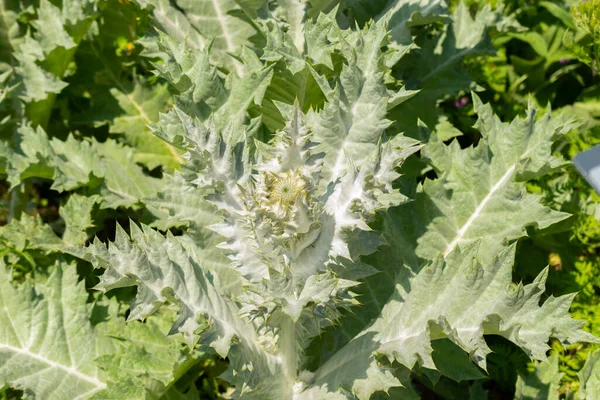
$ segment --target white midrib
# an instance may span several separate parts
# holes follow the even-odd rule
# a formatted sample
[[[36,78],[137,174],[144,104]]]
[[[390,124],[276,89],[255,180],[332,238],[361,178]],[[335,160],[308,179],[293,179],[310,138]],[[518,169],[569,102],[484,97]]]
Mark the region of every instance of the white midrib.
[[[145,122],[147,126],[153,122],[147,114],[143,108],[135,99],[131,94],[125,94],[126,97],[138,112],[140,116],[131,115],[133,116],[125,116],[120,118],[127,119],[133,119],[141,117]],[[170,144],[166,143],[166,147],[175,160],[180,163],[183,161],[181,157],[174,148]],[[146,130],[146,132],[153,136],[149,130]]]
[[[223,12],[219,3],[220,0],[211,0],[215,11],[216,17],[221,27],[222,32],[222,36],[226,43],[228,52],[233,53],[235,49],[232,36],[228,29],[227,22],[224,17]],[[238,62],[234,58],[234,67],[239,76],[242,76],[243,71],[240,67]]]
[[[345,161],[346,157],[345,149],[348,138],[355,123],[355,122],[364,119],[357,115],[361,105],[366,103],[363,98],[365,89],[363,85],[360,95],[352,106],[351,108],[352,118],[352,125],[348,128],[339,148],[331,179],[333,181],[342,176],[346,165]],[[372,67],[376,66],[377,59],[376,56],[379,49],[378,47],[374,46],[373,50],[368,59],[367,66],[368,64],[368,70],[363,73],[366,78],[365,85],[369,84],[376,84],[376,81],[369,81],[375,72]]]
[[[466,233],[475,220],[477,219],[487,204],[493,196],[512,176],[516,169],[516,163],[512,165],[490,190],[486,196],[482,200],[463,226],[458,231],[453,241],[449,243],[444,252],[444,257],[447,257],[454,249],[463,238]]]
[[[291,0],[288,2],[289,12],[288,12],[290,21],[294,21],[292,25],[294,28],[294,32],[292,36],[295,44],[300,55],[304,53],[304,36],[302,20],[303,19],[306,5],[307,4],[297,0]]]
[[[159,7],[154,10],[153,13],[154,16],[161,24],[166,25],[165,22],[169,24],[172,28],[175,31],[179,29],[179,25],[177,21],[170,18],[166,10],[163,6],[163,2],[159,2]],[[188,35],[185,40],[189,44],[193,47],[200,49],[204,47],[205,43],[204,41],[200,43],[195,43],[192,39],[192,35]],[[194,39],[202,39],[200,35],[193,35]]]
[[[221,26],[222,32],[227,45],[227,50],[231,52],[235,49],[232,39],[231,34],[230,34],[221,8],[219,4],[219,0],[211,0],[216,14],[216,18]]]
[[[384,342],[384,344],[391,343],[399,341],[405,341],[409,339],[412,339],[416,337],[422,337],[428,333],[423,329],[419,329],[416,331],[410,331],[406,333],[394,336],[393,338]],[[471,333],[475,332],[482,331],[481,325],[475,325],[473,326],[467,326],[460,328],[452,328],[457,333]],[[432,321],[431,317],[428,321]]]
[[[6,349],[11,352],[17,353],[24,356],[32,358],[53,368],[57,368],[65,372],[70,375],[74,376],[79,379],[90,383],[97,388],[93,391],[98,391],[106,388],[106,384],[100,381],[95,377],[90,376],[82,373],[77,370],[73,367],[69,367],[46,358],[38,354],[30,352],[26,349],[15,347],[8,344],[0,344],[0,349]]]
[[[187,298],[180,297],[181,301],[196,315],[208,314],[213,320],[220,322],[222,326],[234,332],[239,339],[245,343],[248,347],[254,351],[260,351],[265,357],[265,359],[275,359],[276,357],[257,345],[258,341],[256,337],[256,334],[251,325],[244,324],[241,320],[235,317],[233,313],[229,315],[222,316],[217,312],[217,308],[209,296],[206,296],[207,307],[195,303]],[[163,296],[162,291],[163,287],[159,284],[144,284],[159,300]],[[123,276],[127,276],[126,271],[117,270],[116,271]],[[225,305],[217,304],[223,306],[223,308],[227,308]],[[209,310],[213,310],[212,314]]]

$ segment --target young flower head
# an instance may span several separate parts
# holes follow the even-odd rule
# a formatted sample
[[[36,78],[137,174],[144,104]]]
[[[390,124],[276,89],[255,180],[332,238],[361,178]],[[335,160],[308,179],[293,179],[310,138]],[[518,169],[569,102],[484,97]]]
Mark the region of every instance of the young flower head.
[[[268,173],[266,182],[269,199],[273,205],[283,208],[289,207],[295,204],[298,198],[306,195],[305,186],[306,184],[301,174],[295,170],[282,173]]]

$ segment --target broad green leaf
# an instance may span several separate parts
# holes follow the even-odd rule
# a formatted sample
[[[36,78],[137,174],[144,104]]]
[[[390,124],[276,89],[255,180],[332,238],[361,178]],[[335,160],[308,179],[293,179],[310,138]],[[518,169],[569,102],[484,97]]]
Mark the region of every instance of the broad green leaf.
[[[186,392],[182,392],[174,386],[163,396],[162,400],[195,400],[199,399],[201,394],[198,390],[195,385],[191,385],[191,386]]]
[[[403,72],[406,82],[407,89],[420,90],[410,101],[406,102],[395,108],[391,115],[397,120],[396,124],[399,130],[407,132],[413,137],[426,141],[427,137],[418,137],[417,120],[421,120],[431,127],[436,126],[438,119],[437,102],[441,100],[446,96],[457,95],[460,91],[475,89],[476,87],[470,75],[463,69],[458,67],[467,56],[486,54],[494,52],[487,34],[488,28],[497,22],[499,15],[487,5],[472,18],[466,5],[461,2],[453,14],[451,24],[445,25],[443,34],[425,39],[418,50],[411,53],[404,61],[409,67]]]
[[[169,180],[163,188],[154,196],[150,197],[144,199],[144,205],[159,219],[152,226],[162,230],[167,230],[168,228],[187,225],[198,227],[206,226],[218,222],[219,218],[214,207],[204,199],[202,190],[198,190],[186,184],[182,178],[177,177]]]
[[[22,252],[31,249],[47,251],[56,251],[62,243],[59,237],[57,236],[49,225],[43,223],[40,217],[32,217],[27,215],[23,215],[20,220],[12,219],[9,224],[0,227],[0,239],[2,247],[11,247]]]
[[[18,90],[19,98],[26,102],[41,101],[47,98],[49,93],[59,93],[68,85],[53,74],[45,70],[37,64],[37,62],[41,49],[37,43],[33,42],[30,36],[26,36],[25,40],[20,46],[19,50],[15,55],[15,59],[19,62],[15,67],[15,72],[17,75],[17,81],[20,85]]]
[[[130,206],[155,193],[159,186],[161,180],[145,175],[143,171],[134,161],[134,153],[132,149],[121,146],[110,139],[103,143],[95,141],[78,141],[71,134],[65,142],[55,139],[49,140],[43,129],[39,127],[35,130],[26,124],[18,129],[18,143],[14,149],[5,142],[0,142],[0,157],[5,160],[9,182],[14,186],[29,178],[35,177],[54,180],[53,189],[63,191],[88,186],[93,190],[100,189],[102,207],[113,208],[120,206]]]
[[[555,17],[561,21],[565,26],[572,30],[577,30],[577,28],[572,17],[569,12],[559,5],[548,1],[541,1],[539,5],[543,7]]]
[[[549,357],[548,361],[537,363],[534,371],[526,376],[519,376],[516,384],[515,399],[520,400],[539,399],[558,400],[559,396],[559,382],[563,375],[558,370],[558,354],[554,353]]]
[[[40,126],[35,130],[29,126],[22,126],[17,131],[17,141],[15,148],[11,148],[10,144],[6,142],[0,142],[0,156],[5,160],[8,180],[13,187],[21,183],[22,181],[34,176],[49,179],[53,178],[54,170],[52,166],[48,165],[48,160],[55,158],[55,153],[45,132]],[[71,175],[66,182],[62,182],[59,186],[66,185],[66,188],[72,189],[78,186],[82,180],[86,182],[89,178],[90,169],[80,170],[79,168],[75,169],[72,164],[70,170]]]
[[[234,0],[176,0],[177,9],[170,5],[168,0],[151,0],[147,2],[156,7],[153,13],[160,28],[175,39],[186,43],[197,50],[206,50],[209,45],[212,50],[211,55],[217,63],[234,71],[241,76],[243,72],[242,65],[229,54],[237,54],[243,46],[250,45],[249,38],[256,33],[253,26],[235,15],[235,11],[241,11]]]
[[[39,216],[33,216],[23,213],[19,219],[12,218],[8,224],[0,227],[0,266],[9,265],[12,269],[13,277],[20,279],[30,276],[43,280],[48,274],[48,269],[54,262],[54,257],[61,252],[65,244],[82,245],[87,239],[86,229],[91,226],[91,209],[97,200],[97,196],[86,197],[81,195],[73,194],[64,206],[60,207],[59,211],[65,226],[62,241],[48,224],[45,224]]]
[[[327,387],[332,393],[338,388],[352,392],[359,398],[367,399],[375,390],[384,390],[400,384],[373,354],[377,353],[410,368],[417,362],[427,368],[436,369],[432,357],[432,339],[448,338],[468,352],[475,363],[484,368],[486,364],[486,356],[490,351],[482,335],[491,334],[502,335],[517,344],[535,359],[546,361],[547,341],[552,335],[569,344],[576,340],[599,341],[595,337],[580,329],[584,321],[574,321],[567,315],[573,296],[569,295],[557,298],[551,297],[540,306],[540,298],[543,294],[547,271],[543,272],[532,284],[524,286],[511,283],[514,246],[503,252],[491,262],[482,264],[477,261],[478,245],[472,245],[463,249],[457,248],[445,260],[440,257],[424,268],[412,281],[408,291],[398,282],[395,293],[387,302],[378,318],[316,370],[312,382],[313,387]]]
[[[49,225],[43,223],[39,216],[33,217],[23,213],[19,219],[12,218],[9,223],[0,228],[0,269],[6,269],[9,278],[20,281],[32,278],[43,280],[48,274],[47,270],[54,262],[52,255],[58,254],[64,244]]]
[[[201,32],[194,28],[190,21],[180,9],[172,6],[169,0],[137,0],[144,7],[151,5],[153,8],[152,12],[158,26],[179,42],[186,42],[191,48],[198,49],[202,49],[209,44],[210,39],[203,36]]]
[[[454,343],[448,339],[441,339],[439,340],[432,340],[431,345],[433,350],[432,357],[436,367],[442,375],[446,376],[458,382],[466,380],[475,380],[487,378],[486,376],[470,359],[468,354]]]
[[[98,200],[98,196],[84,196],[76,194],[72,194],[64,205],[60,207],[59,212],[64,221],[66,226],[62,238],[66,245],[72,245],[83,244],[88,238],[87,229],[93,227],[92,217],[91,213],[94,206]]]
[[[24,11],[26,4],[18,0],[3,0],[0,4],[0,25],[3,29],[0,29],[0,63],[12,64],[12,54],[17,47],[22,37],[21,28],[18,23],[18,19]]]
[[[554,140],[573,128],[572,122],[559,116],[554,118],[548,113],[537,120],[537,111],[531,103],[525,119],[516,118],[510,124],[504,123],[494,116],[490,105],[483,105],[477,96],[473,94],[475,109],[479,116],[476,126],[483,136],[478,146],[462,150],[456,141],[447,146],[439,140],[433,140],[427,148],[426,156],[441,175],[441,179],[425,182],[422,193],[419,197],[417,214],[426,215],[433,219],[425,221],[426,231],[418,240],[417,255],[430,260],[440,253],[447,255],[459,244],[464,244],[480,239],[490,258],[494,256],[504,244],[525,235],[527,226],[547,227],[568,217],[568,214],[556,212],[541,205],[538,196],[526,193],[524,181],[541,176],[561,166],[562,161],[552,156],[551,146]]]
[[[110,126],[110,132],[124,135],[128,144],[135,148],[134,161],[146,165],[150,170],[162,165],[172,169],[177,168],[181,160],[180,154],[168,144],[156,137],[147,126],[157,121],[160,112],[166,111],[170,104],[171,96],[166,85],[158,85],[151,87],[144,87],[142,83],[135,81],[133,91],[125,93],[116,88],[111,88],[111,94],[125,113],[115,117]]]
[[[74,267],[57,265],[55,270],[44,286],[38,283],[34,289],[29,281],[16,287],[11,284],[4,270],[0,270],[0,336],[0,383],[15,387],[40,398],[51,400],[86,398],[106,388],[105,376],[91,361],[107,349],[97,339],[93,328],[89,322],[89,307],[86,303],[87,296],[82,283],[78,283]]]
[[[20,118],[25,116],[35,125],[47,126],[54,103],[56,94],[61,92],[67,85],[62,79],[65,75],[70,65],[76,50],[81,41],[90,29],[97,15],[97,0],[87,0],[82,2],[69,0],[58,6],[48,0],[41,0],[36,9],[31,8],[27,11],[37,13],[37,19],[31,19],[25,36],[17,40],[13,40],[19,29],[11,27],[11,32],[8,37],[10,46],[14,49],[13,57],[16,62],[14,66],[15,74],[15,82],[19,84],[16,95],[24,102],[22,109],[16,108]],[[9,15],[9,23],[14,24],[14,10]],[[29,29],[33,27],[33,35]]]
[[[389,24],[390,33],[395,47],[402,52],[412,47],[412,37],[410,29],[411,27],[424,25],[439,21],[449,14],[445,0],[395,0],[391,2],[381,15],[388,14],[390,19]]]
[[[548,50],[546,42],[540,34],[536,32],[531,31],[529,32],[518,32],[510,33],[510,36],[521,41],[526,43],[530,45],[538,55],[544,57],[548,56]]]
[[[101,169],[105,184],[100,187],[100,194],[102,197],[102,208],[115,208],[121,206],[130,206],[135,204],[144,198],[153,195],[161,185],[161,180],[145,175],[141,167],[134,163],[134,150],[120,145],[113,141],[107,141],[103,143],[92,142],[92,145],[100,156],[102,157],[103,165]]]
[[[107,375],[108,386],[106,390],[96,393],[91,398],[95,400],[108,400],[117,398],[138,399],[159,399],[169,391],[169,387],[176,381],[189,369],[194,366],[203,355],[201,352],[190,349],[186,346],[181,335],[166,335],[169,331],[169,326],[173,319],[170,311],[153,316],[144,322],[136,321],[126,323],[124,319],[117,315],[109,315],[109,321],[98,326],[98,330],[105,336],[110,338],[115,349],[110,353],[104,354],[95,359],[94,363]]]
[[[600,352],[596,351],[589,354],[584,366],[578,375],[580,383],[579,390],[575,396],[576,399],[584,400],[585,399],[592,399],[600,395],[600,367],[599,369]],[[558,382],[554,382],[555,386]]]

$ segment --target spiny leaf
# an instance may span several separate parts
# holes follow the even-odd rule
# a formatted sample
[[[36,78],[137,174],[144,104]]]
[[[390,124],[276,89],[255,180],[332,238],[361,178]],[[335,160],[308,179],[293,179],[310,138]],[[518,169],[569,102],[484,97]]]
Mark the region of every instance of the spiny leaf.
[[[53,400],[88,397],[106,388],[103,374],[91,361],[106,350],[96,338],[94,331],[88,320],[89,316],[86,300],[87,296],[82,283],[77,284],[77,277],[73,270],[74,266],[57,266],[45,285],[38,284],[35,289],[27,282],[18,287],[14,287],[7,278],[4,269],[0,270],[0,328],[0,382],[26,391],[42,398]]]
[[[425,183],[423,193],[431,202],[424,200],[420,201],[421,205],[430,204],[428,209],[421,211],[435,217],[427,223],[426,232],[418,239],[417,256],[430,259],[440,252],[447,255],[459,244],[482,239],[490,257],[497,253],[498,246],[525,235],[525,227],[534,225],[543,228],[567,218],[567,214],[556,212],[541,205],[537,196],[526,193],[523,181],[543,175],[557,168],[562,162],[551,155],[551,145],[555,138],[572,130],[572,123],[560,117],[552,118],[549,113],[536,121],[537,111],[531,103],[526,119],[515,119],[509,124],[502,123],[494,116],[490,105],[483,105],[474,93],[473,98],[479,119],[476,125],[483,137],[477,146],[462,150],[455,140],[448,147],[439,140],[432,140],[426,154],[436,170],[442,174],[441,179]],[[491,224],[495,226],[494,233],[487,228]]]
[[[110,126],[110,133],[124,134],[128,144],[135,148],[134,161],[146,165],[150,170],[162,165],[172,169],[179,166],[181,159],[180,155],[167,143],[154,136],[147,126],[158,120],[159,113],[166,110],[170,104],[171,96],[166,85],[158,85],[151,87],[145,87],[141,82],[135,82],[132,92],[126,93],[116,88],[111,89],[111,94],[125,113],[115,116]]]
[[[445,260],[440,257],[422,270],[412,281],[410,290],[406,291],[399,282],[396,291],[383,308],[379,317],[326,362],[315,372],[313,383],[316,387],[343,388],[366,400],[376,390],[385,390],[398,384],[390,373],[374,356],[375,351],[410,368],[416,363],[432,369],[436,368],[432,358],[431,340],[447,337],[470,354],[473,361],[485,369],[487,355],[490,351],[482,336],[486,334],[502,335],[520,346],[534,359],[545,360],[549,337],[555,336],[568,343],[576,340],[599,341],[595,337],[580,329],[584,321],[574,321],[567,314],[573,296],[551,297],[540,306],[539,302],[544,290],[546,272],[542,273],[532,284],[525,286],[511,284],[512,266],[514,255],[514,246],[505,251],[490,263],[481,264],[477,261],[478,245],[471,245],[464,249],[456,248]]]
[[[94,140],[88,141],[78,141],[71,134],[65,142],[57,139],[49,140],[44,130],[40,127],[34,130],[31,126],[25,125],[17,130],[19,142],[13,150],[6,142],[0,142],[0,156],[5,160],[9,182],[14,186],[31,177],[36,177],[54,180],[53,189],[61,191],[70,190],[84,186],[90,186],[93,190],[99,186],[103,207],[112,208],[123,205],[133,205],[142,198],[152,195],[157,190],[160,180],[145,175],[140,167],[133,160],[133,150],[124,147],[111,140],[101,143]]]
[[[515,395],[515,399],[521,400],[532,399],[540,399],[557,400],[559,397],[559,382],[563,375],[558,370],[558,354],[554,353],[549,358],[548,362],[541,362],[536,364],[535,370],[531,373],[524,377],[519,375],[516,385]]]
[[[98,196],[84,196],[76,194],[72,194],[69,198],[64,206],[60,207],[59,212],[64,221],[66,226],[62,239],[68,245],[75,245],[84,243],[88,238],[87,229],[92,227],[92,209],[98,200]]]
[[[242,47],[250,44],[249,39],[255,32],[254,28],[243,20],[235,16],[235,11],[241,11],[234,0],[176,0],[177,8],[172,7],[167,0],[148,0],[147,3],[155,7],[153,14],[160,27],[171,36],[180,42],[184,42],[197,50],[206,50],[209,45],[214,50],[211,54],[216,62],[236,72],[240,76],[244,73],[241,64],[229,54],[237,54]]]
[[[96,240],[90,248],[71,248],[70,252],[93,263],[96,268],[108,268],[97,288],[104,291],[119,287],[138,285],[138,295],[131,305],[130,320],[147,318],[169,299],[179,306],[179,317],[172,327],[170,332],[182,332],[190,344],[195,343],[195,334],[199,331],[221,357],[229,355],[232,360],[230,377],[236,382],[255,385],[256,394],[269,393],[274,398],[288,390],[289,383],[276,378],[280,369],[280,361],[261,346],[252,324],[248,324],[239,317],[239,308],[235,303],[222,294],[223,290],[192,249],[186,248],[172,234],[165,237],[145,226],[141,228],[130,224],[133,243],[122,229],[118,226],[115,241],[107,247]],[[234,336],[237,344],[232,346]],[[274,378],[265,380],[266,375]]]

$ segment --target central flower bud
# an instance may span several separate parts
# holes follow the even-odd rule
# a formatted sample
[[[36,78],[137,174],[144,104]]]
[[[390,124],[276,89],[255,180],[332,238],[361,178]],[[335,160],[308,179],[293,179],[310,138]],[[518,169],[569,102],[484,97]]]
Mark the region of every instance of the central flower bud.
[[[282,173],[271,173],[267,175],[266,183],[269,200],[273,203],[277,203],[284,207],[288,207],[294,205],[300,196],[304,197],[306,193],[305,188],[306,184],[301,174],[295,171],[289,171]]]
[[[310,231],[312,226],[317,222],[320,208],[317,201],[311,196],[312,190],[311,180],[298,169],[282,172],[262,171],[255,175],[252,184],[252,189],[247,193],[253,193],[252,199],[249,203],[254,220],[251,224],[254,228],[262,231],[260,237],[276,237],[286,243],[283,246],[288,247],[299,240]]]

